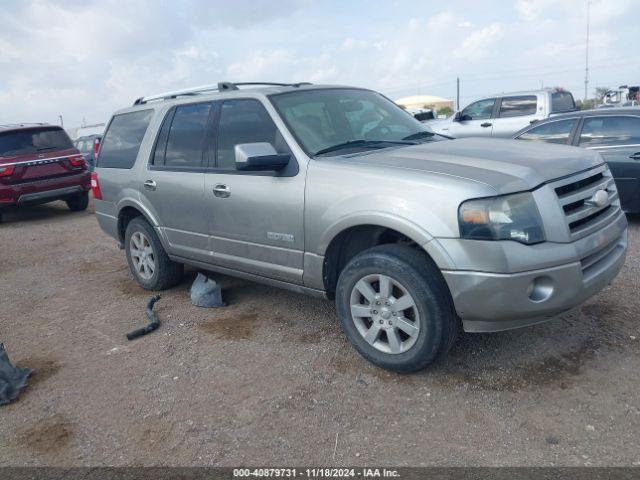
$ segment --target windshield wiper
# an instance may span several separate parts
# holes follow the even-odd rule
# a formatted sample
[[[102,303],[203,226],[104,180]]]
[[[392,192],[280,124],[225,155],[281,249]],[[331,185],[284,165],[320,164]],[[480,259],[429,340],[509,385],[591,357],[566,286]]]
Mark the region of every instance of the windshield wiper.
[[[406,141],[406,139],[396,141],[392,140],[374,140],[361,139],[357,140],[352,140],[344,142],[328,147],[322,149],[316,152],[314,156],[320,155],[348,148],[355,147],[378,148],[385,148],[392,145],[415,145],[415,142]]]
[[[420,131],[413,134],[407,136],[402,139],[405,140],[415,140],[428,137],[434,137],[436,133],[429,131]]]
[[[36,151],[44,151],[53,150],[57,148],[58,147],[49,146],[51,147],[41,147],[36,149]]]

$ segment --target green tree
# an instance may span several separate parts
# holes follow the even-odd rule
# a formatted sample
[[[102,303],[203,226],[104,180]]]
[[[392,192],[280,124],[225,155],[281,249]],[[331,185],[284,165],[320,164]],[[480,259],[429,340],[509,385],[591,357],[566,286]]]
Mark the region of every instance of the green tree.
[[[452,113],[453,115],[453,110],[449,107],[447,106],[443,107],[442,107],[437,110],[437,115],[441,115],[450,116]]]

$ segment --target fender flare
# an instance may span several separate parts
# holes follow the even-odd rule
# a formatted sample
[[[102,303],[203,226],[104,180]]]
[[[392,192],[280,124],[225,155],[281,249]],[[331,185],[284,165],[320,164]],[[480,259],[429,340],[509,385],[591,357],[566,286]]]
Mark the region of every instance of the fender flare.
[[[455,268],[454,262],[438,241],[424,228],[410,220],[399,216],[377,211],[363,211],[350,214],[339,219],[326,230],[318,243],[318,254],[324,257],[332,241],[342,232],[353,227],[369,225],[392,229],[404,235],[422,247],[440,269],[451,269]]]
[[[163,230],[159,227],[159,223],[157,219],[150,210],[135,200],[130,198],[125,198],[117,204],[118,233],[120,231],[121,213],[126,208],[132,208],[140,212],[143,217],[149,222],[156,232],[162,244],[165,251],[169,252],[169,243]]]

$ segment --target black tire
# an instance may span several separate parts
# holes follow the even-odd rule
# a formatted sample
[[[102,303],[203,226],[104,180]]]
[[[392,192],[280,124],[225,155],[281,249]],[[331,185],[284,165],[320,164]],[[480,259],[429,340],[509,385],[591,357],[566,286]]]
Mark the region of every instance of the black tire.
[[[434,361],[446,355],[457,339],[460,321],[456,313],[449,290],[441,273],[433,261],[424,253],[404,245],[389,244],[371,248],[357,255],[348,263],[339,276],[336,294],[336,306],[344,330],[349,340],[362,356],[380,367],[400,373],[409,373],[421,370]],[[382,274],[401,284],[414,300],[418,315],[414,321],[419,324],[419,329],[413,344],[407,350],[400,353],[385,353],[366,341],[358,329],[351,312],[351,296],[356,284],[364,277]]]
[[[182,279],[184,266],[171,260],[165,251],[153,227],[143,217],[136,217],[128,223],[125,233],[125,249],[127,261],[130,269],[137,282],[145,289],[154,291],[167,289],[172,287],[179,283]],[[155,268],[150,278],[144,278],[135,267],[131,252],[131,237],[138,232],[142,233],[147,238],[152,249]]]
[[[71,211],[82,211],[86,210],[89,204],[89,198],[88,191],[80,194],[75,195],[66,199],[66,203],[68,207]]]

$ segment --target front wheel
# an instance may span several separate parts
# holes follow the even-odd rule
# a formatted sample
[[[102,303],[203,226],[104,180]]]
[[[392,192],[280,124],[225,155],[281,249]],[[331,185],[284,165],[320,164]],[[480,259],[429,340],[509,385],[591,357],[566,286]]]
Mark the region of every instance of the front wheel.
[[[382,245],[364,251],[350,261],[340,275],[337,286],[336,303],[342,326],[349,340],[364,357],[380,367],[399,372],[414,372],[422,369],[439,357],[447,353],[457,337],[459,320],[456,315],[448,288],[441,274],[435,265],[424,253],[403,245]]]
[[[125,234],[125,248],[127,260],[131,271],[139,284],[147,290],[162,290],[172,287],[180,282],[183,272],[183,265],[172,261],[168,256],[152,226],[142,217],[135,217],[127,226]]]

